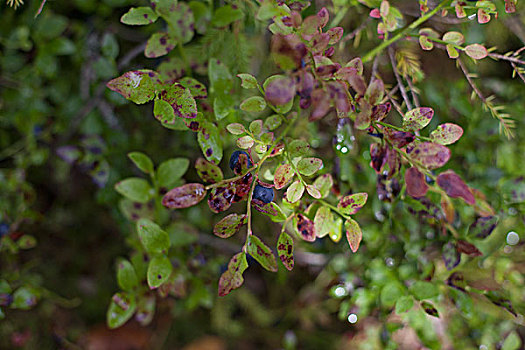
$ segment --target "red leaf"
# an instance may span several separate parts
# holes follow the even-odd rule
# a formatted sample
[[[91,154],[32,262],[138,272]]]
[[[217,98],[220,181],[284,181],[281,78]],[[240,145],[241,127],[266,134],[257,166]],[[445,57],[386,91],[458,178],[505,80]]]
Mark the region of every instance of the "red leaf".
[[[457,250],[462,253],[464,253],[468,255],[473,257],[480,256],[482,255],[481,251],[478,250],[476,246],[466,241],[462,240],[458,240],[457,243]]]

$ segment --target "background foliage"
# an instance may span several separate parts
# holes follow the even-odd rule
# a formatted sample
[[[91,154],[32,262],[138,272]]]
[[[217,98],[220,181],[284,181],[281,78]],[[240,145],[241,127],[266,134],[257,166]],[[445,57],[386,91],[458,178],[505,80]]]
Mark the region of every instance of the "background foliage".
[[[0,216],[0,348],[169,348],[189,346],[247,348],[414,348],[517,349],[522,347],[524,302],[523,278],[525,211],[525,174],[522,163],[525,141],[520,129],[525,111],[522,61],[518,51],[525,41],[523,2],[518,2],[516,13],[504,12],[511,1],[464,2],[467,17],[458,19],[453,6],[446,17],[438,14],[417,28],[407,26],[439,4],[432,1],[391,1],[389,12],[380,1],[318,1],[303,9],[301,17],[315,16],[325,6],[330,18],[324,31],[338,26],[344,28],[342,39],[334,45],[333,61],[343,64],[362,56],[366,84],[378,77],[404,113],[419,105],[432,108],[434,117],[421,133],[425,137],[441,123],[455,123],[463,128],[463,137],[449,146],[452,156],[441,170],[426,169],[430,185],[438,188],[431,178],[450,168],[477,192],[474,206],[459,198],[451,199],[454,220],[438,193],[412,197],[404,181],[408,162],[390,179],[374,170],[370,144],[381,144],[380,130],[370,130],[355,123],[358,113],[331,113],[316,121],[309,120],[319,104],[309,108],[296,98],[288,118],[266,119],[281,112],[280,94],[243,88],[237,74],[252,74],[261,85],[270,75],[290,75],[312,66],[307,56],[297,67],[277,54],[268,24],[283,22],[284,6],[268,1],[179,1],[175,11],[161,12],[176,2],[156,1],[156,11],[129,12],[130,7],[150,7],[149,1],[113,0],[76,0],[67,2],[17,1],[0,5]],[[284,152],[260,172],[261,179],[271,185],[275,170],[281,163],[295,166],[291,144],[296,139],[311,145],[307,156],[323,161],[319,174],[331,174],[335,185],[325,201],[336,207],[340,198],[353,193],[369,193],[365,205],[353,217],[362,229],[362,242],[347,244],[344,230],[331,230],[335,235],[304,242],[294,231],[291,216],[286,230],[294,242],[295,265],[291,273],[278,261],[261,261],[255,253],[248,254],[243,286],[224,297],[218,297],[218,282],[232,256],[240,252],[247,236],[244,229],[226,240],[215,236],[214,227],[225,215],[212,213],[204,202],[186,209],[166,210],[161,201],[166,191],[187,183],[203,183],[196,162],[204,157],[218,165],[226,179],[236,176],[227,164],[232,153],[257,141],[271,145],[286,128]],[[164,82],[154,82],[148,93],[130,97],[133,102],[168,99],[181,92],[182,107],[178,111],[160,102],[136,105],[117,93],[113,79],[140,69],[156,70]],[[251,224],[254,234],[275,251],[282,225],[253,209]],[[459,53],[462,64],[447,55],[444,32],[461,32],[466,44],[455,42],[456,47],[482,43],[492,56],[475,61],[478,52]],[[305,194],[298,207],[282,203],[286,188],[275,192],[274,202],[283,207],[284,217],[295,211],[314,221],[314,195]],[[264,120],[264,134],[280,121],[273,140],[251,137],[239,141],[232,123],[240,123],[254,135],[260,134],[256,120]],[[408,130],[394,106],[384,122]],[[494,230],[476,230],[483,216],[498,222]],[[245,214],[247,202],[233,204],[229,213]],[[402,32],[390,48],[377,47]],[[300,9],[306,2],[285,2],[292,9]],[[252,78],[241,76],[246,87],[255,84]],[[172,91],[175,81],[189,88]],[[182,123],[182,113],[197,117]],[[400,80],[406,89],[405,99],[399,91]],[[494,55],[508,53],[516,62]],[[474,235],[485,232],[490,235],[482,240]],[[353,98],[359,95],[354,85],[350,85]],[[217,169],[201,160],[206,170]],[[305,176],[310,185],[317,178]],[[358,112],[366,108],[356,103]]]

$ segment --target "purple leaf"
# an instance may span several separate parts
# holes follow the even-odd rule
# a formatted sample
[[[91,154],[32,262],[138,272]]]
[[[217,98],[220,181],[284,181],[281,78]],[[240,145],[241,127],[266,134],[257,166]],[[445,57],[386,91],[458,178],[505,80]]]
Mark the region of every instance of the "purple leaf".
[[[405,180],[407,193],[411,196],[416,198],[425,196],[428,191],[428,186],[425,180],[424,174],[419,171],[416,167],[412,167],[407,169],[405,173]]]
[[[226,184],[228,185],[213,188],[208,198],[208,205],[211,210],[215,213],[219,213],[229,209],[233,201],[235,193],[235,189],[233,183]]]
[[[413,150],[409,154],[414,160],[421,163],[429,169],[433,169],[438,168],[446,164],[449,159],[451,154],[449,149],[442,145],[430,142],[425,142],[415,146]]]
[[[469,204],[474,205],[476,201],[474,196],[472,192],[468,186],[464,182],[459,175],[455,174],[454,170],[448,170],[438,175],[437,179],[437,183],[447,194],[449,196],[453,198],[464,198],[465,202]]]
[[[286,104],[292,100],[295,94],[295,86],[294,82],[291,78],[284,76],[271,76],[269,80],[265,87],[265,94],[266,100],[272,104],[277,106]]]

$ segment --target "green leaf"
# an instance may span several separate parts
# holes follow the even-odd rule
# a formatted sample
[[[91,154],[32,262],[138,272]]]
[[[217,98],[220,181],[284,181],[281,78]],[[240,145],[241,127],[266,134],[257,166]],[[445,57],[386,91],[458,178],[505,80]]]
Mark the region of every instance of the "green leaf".
[[[185,77],[181,79],[178,82],[186,88],[189,89],[192,95],[195,99],[204,99],[207,97],[207,93],[206,86],[202,83],[195,79],[190,77]]]
[[[228,269],[222,274],[219,281],[218,292],[219,296],[224,296],[230,293],[234,289],[238,288],[242,285],[244,281],[243,276],[243,272],[247,269],[248,265],[245,252],[240,252],[232,257],[228,265]]]
[[[263,125],[263,121],[259,119],[252,121],[249,126],[249,128],[250,132],[256,136],[259,136],[262,132]]]
[[[153,167],[153,162],[148,156],[141,152],[132,152],[128,153],[128,158],[130,158],[137,167],[138,168],[145,173],[153,173],[154,168]]]
[[[522,344],[521,338],[520,338],[516,332],[517,331],[512,331],[507,337],[503,343],[501,350],[515,350],[519,349]]]
[[[381,290],[380,296],[381,304],[387,308],[391,308],[395,305],[399,298],[401,298],[405,292],[403,287],[398,281],[392,281],[383,286]]]
[[[263,97],[257,96],[252,96],[243,101],[240,105],[241,110],[248,112],[259,112],[263,111],[266,107],[266,102]]]
[[[16,242],[17,246],[21,249],[29,249],[33,248],[37,245],[37,241],[35,237],[31,235],[25,234],[24,233]]]
[[[164,255],[160,255],[152,258],[148,266],[147,277],[147,282],[151,290],[160,286],[169,279],[171,273],[173,269],[173,267],[168,257]]]
[[[227,5],[220,7],[215,11],[211,21],[211,24],[216,27],[224,27],[234,22],[243,18],[244,16],[243,12],[239,8],[234,9],[231,5]]]
[[[433,284],[429,282],[423,281],[416,281],[414,284],[409,287],[410,294],[411,292],[417,300],[429,299],[435,297],[439,295],[439,289]]]
[[[132,290],[138,286],[138,279],[134,268],[132,264],[128,260],[124,259],[119,259],[117,266],[117,279],[119,287],[123,290],[128,291]]]
[[[269,217],[274,222],[284,222],[287,218],[280,207],[274,202],[272,202],[265,204],[261,202],[257,202],[253,201],[252,204],[256,210]]]
[[[254,144],[255,140],[250,136],[248,134],[237,139],[236,143],[238,147],[242,149],[246,149],[251,148]]]
[[[331,190],[333,186],[333,179],[331,175],[332,174],[323,174],[316,178],[316,179],[313,184],[319,191],[321,194],[321,198],[325,198],[329,195]]]
[[[169,103],[173,109],[176,116],[184,118],[193,118],[197,117],[197,108],[195,100],[192,95],[189,89],[186,88],[179,84],[172,84],[170,85],[164,85],[162,89],[159,94],[159,98]]]
[[[399,315],[402,313],[409,311],[413,306],[414,302],[413,298],[410,296],[401,296],[397,301],[395,305],[395,313]]]
[[[310,147],[308,143],[306,141],[302,140],[293,140],[288,146],[286,149],[289,154],[291,158],[307,155],[309,152]]]
[[[148,39],[145,50],[144,55],[149,58],[156,58],[167,54],[174,49],[177,44],[177,40],[168,34],[168,33],[159,32],[155,33]]]
[[[150,324],[153,319],[155,313],[156,299],[154,294],[149,293],[144,295],[140,296],[137,304],[136,314],[135,319],[139,322],[141,326],[146,326]]]
[[[230,72],[226,66],[218,60],[214,58],[210,58],[208,64],[208,74],[210,82],[210,92],[213,97],[213,110],[218,121],[226,117],[235,111],[236,103],[231,94],[233,87],[233,78]]]
[[[341,217],[337,216],[332,222],[330,226],[329,236],[332,241],[336,243],[337,243],[341,240],[342,236],[342,231],[343,221]]]
[[[272,252],[270,248],[263,243],[256,235],[250,234],[247,239],[245,247],[246,247],[246,253],[250,254],[255,260],[261,264],[261,266],[268,270],[268,271],[275,272],[277,271],[277,265],[275,257]]]
[[[240,73],[242,74],[237,74],[237,77],[241,79],[241,86],[246,89],[253,89],[258,87],[258,83],[256,78],[253,75],[245,73]]]
[[[188,3],[188,4],[192,11],[194,16],[195,25],[195,29],[197,33],[201,34],[205,34],[207,30],[208,24],[211,19],[211,12],[210,8],[203,3],[199,1],[192,1]]]
[[[164,124],[170,125],[175,123],[176,119],[175,113],[171,105],[167,102],[163,100],[159,99],[155,99],[154,104],[154,108],[153,113],[155,118]],[[183,128],[186,129],[186,127]]]
[[[149,7],[136,7],[138,8],[131,7],[129,11],[122,16],[120,20],[123,23],[129,25],[145,25],[153,23],[158,19],[158,15]]]
[[[408,131],[417,131],[423,128],[429,124],[434,114],[433,109],[428,107],[420,107],[411,110],[406,113],[403,118],[403,127]]]
[[[240,135],[246,132],[246,130],[244,126],[242,124],[238,123],[232,123],[228,125],[226,127],[229,132],[234,135]]]
[[[219,221],[214,227],[213,231],[216,236],[223,238],[228,238],[230,237],[240,230],[240,229],[246,222],[246,214],[239,215],[234,213],[227,216]]]
[[[468,232],[468,236],[483,239],[489,236],[497,226],[499,218],[496,216],[489,216],[487,217],[481,217],[477,219],[469,226]]]
[[[348,215],[352,215],[356,213],[364,206],[366,202],[368,197],[368,193],[358,193],[350,195],[341,198],[337,206],[337,207],[343,214]]]
[[[167,188],[172,188],[186,172],[189,166],[189,160],[185,158],[174,158],[163,162],[159,166],[156,172],[156,178],[159,186]]]
[[[142,70],[138,71],[131,71],[124,74],[123,75],[112,80],[107,83],[107,88],[120,94],[125,98],[137,104],[143,104],[151,100],[155,97],[155,85],[149,74],[156,74],[155,72],[148,70]]]
[[[223,173],[220,167],[202,158],[198,158],[195,164],[195,168],[199,177],[205,182],[214,183],[218,182],[224,179]]]
[[[306,158],[304,158],[300,160],[297,164],[297,169],[302,175],[307,176],[311,176],[315,174],[318,170],[322,168],[323,164],[322,160],[318,158],[310,157]]]
[[[194,35],[194,17],[191,9],[185,2],[180,2],[172,1],[169,7],[163,8],[164,12],[160,14],[163,18],[169,24],[168,28],[171,35],[176,38],[177,41],[183,44],[191,41]],[[157,12],[158,8],[154,8]]]
[[[430,137],[433,142],[441,144],[446,145],[454,143],[460,139],[463,134],[463,129],[459,126],[455,124],[451,123],[446,123],[437,126],[435,130],[431,132]]]
[[[163,230],[155,223],[148,219],[144,218],[137,221],[137,231],[141,242],[145,249],[149,253],[156,253],[167,252],[170,246],[170,242],[168,234]]]
[[[114,329],[120,327],[125,323],[132,317],[135,312],[136,308],[136,298],[134,294],[124,292],[120,292],[113,295],[112,300],[107,311],[107,324],[110,329]]]
[[[478,44],[472,44],[465,47],[465,53],[472,58],[476,60],[479,60],[484,58],[487,57],[488,53],[487,49],[482,45]]]
[[[23,286],[17,289],[13,294],[13,301],[10,307],[15,309],[28,310],[36,305],[40,297],[39,291],[32,287]]]
[[[321,206],[317,211],[314,220],[315,231],[317,237],[321,238],[325,236],[330,233],[333,224],[334,218],[330,208],[325,206]]]
[[[282,123],[282,118],[278,115],[273,115],[269,117],[264,121],[264,127],[271,131],[272,131],[278,128]]]
[[[442,40],[445,41],[449,43],[460,45],[464,43],[464,35],[459,32],[453,31],[449,31],[443,35]]]
[[[274,181],[273,181],[276,189],[278,190],[283,188],[287,186],[289,182],[294,178],[295,172],[290,164],[281,164],[276,170],[274,176]]]
[[[321,198],[321,194],[320,192],[315,186],[311,185],[307,185],[306,187],[306,191],[307,191],[309,195],[316,199],[320,199]]]
[[[359,225],[356,221],[351,218],[348,218],[345,222],[345,228],[346,232],[347,240],[352,251],[354,253],[358,250],[360,243],[362,239],[362,233],[361,229]]]
[[[202,128],[198,134],[198,142],[203,153],[206,159],[211,162],[218,164],[221,160],[223,156],[222,140],[220,134],[218,127],[214,124],[210,122],[204,122]]]
[[[115,186],[115,190],[122,195],[131,200],[136,202],[143,203],[148,202],[151,198],[151,188],[149,184],[145,179],[132,177],[125,179],[119,182]]]
[[[288,187],[286,194],[286,198],[290,203],[294,203],[301,199],[304,193],[305,187],[301,181],[297,180]]]
[[[294,266],[294,260],[293,255],[294,245],[292,239],[286,232],[282,231],[278,239],[277,245],[277,249],[278,255],[281,261],[287,270],[291,271]]]

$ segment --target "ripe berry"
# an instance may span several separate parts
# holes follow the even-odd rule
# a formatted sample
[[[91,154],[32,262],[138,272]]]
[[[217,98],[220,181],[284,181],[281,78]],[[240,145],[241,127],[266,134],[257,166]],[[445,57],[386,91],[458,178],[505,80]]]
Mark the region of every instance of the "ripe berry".
[[[256,185],[254,189],[253,196],[253,198],[261,201],[266,204],[272,202],[274,197],[274,193],[273,189],[264,187],[260,185]]]
[[[253,165],[247,152],[243,151],[235,151],[231,156],[229,163],[230,168],[235,172],[242,173],[242,167],[243,163],[239,164],[239,158],[241,154],[245,156],[246,158],[245,162],[247,162],[243,164],[247,164],[247,168],[251,168]]]
[[[0,237],[4,236],[5,235],[9,232],[9,225],[5,223],[0,223]]]

